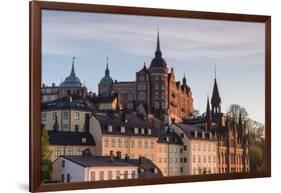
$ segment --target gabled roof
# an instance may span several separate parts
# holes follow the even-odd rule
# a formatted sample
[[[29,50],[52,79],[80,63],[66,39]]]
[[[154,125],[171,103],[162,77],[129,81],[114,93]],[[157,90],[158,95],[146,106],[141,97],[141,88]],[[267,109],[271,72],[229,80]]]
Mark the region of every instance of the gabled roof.
[[[53,131],[49,130],[48,132],[49,138],[49,143],[52,145],[95,145],[95,141],[93,137],[90,133],[82,132],[69,132],[57,131]]]

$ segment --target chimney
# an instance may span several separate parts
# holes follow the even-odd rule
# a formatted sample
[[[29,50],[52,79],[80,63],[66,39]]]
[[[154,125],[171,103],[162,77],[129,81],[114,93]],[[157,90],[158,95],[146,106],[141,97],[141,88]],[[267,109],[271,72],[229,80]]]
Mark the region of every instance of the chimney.
[[[117,151],[117,158],[120,159],[122,158],[122,155],[120,151]]]
[[[69,102],[72,102],[72,97],[69,97]]]
[[[139,164],[141,168],[144,164],[146,158],[142,156],[140,156],[139,159]]]
[[[128,154],[126,154],[125,157],[125,161],[128,161],[130,159]]]
[[[89,113],[86,113],[85,116],[85,120],[84,129],[85,133],[89,133],[89,121],[90,117]]]
[[[86,148],[83,152],[83,157],[90,157],[91,155],[91,150],[88,148]]]
[[[110,152],[110,162],[112,162],[114,158],[112,149]]]

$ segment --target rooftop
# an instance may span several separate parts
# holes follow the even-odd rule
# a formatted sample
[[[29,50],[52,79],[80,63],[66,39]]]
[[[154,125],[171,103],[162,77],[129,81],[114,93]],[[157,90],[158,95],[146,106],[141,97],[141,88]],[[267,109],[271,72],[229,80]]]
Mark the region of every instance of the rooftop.
[[[54,131],[48,131],[49,139],[49,143],[52,145],[95,145],[95,141],[93,137],[90,133],[82,132],[72,132]]]
[[[117,157],[103,156],[60,156],[71,161],[84,167],[90,167],[99,166],[97,167],[104,166],[116,166],[131,167],[129,166],[137,167],[143,170],[141,171],[143,172],[139,172],[139,178],[150,177],[148,178],[158,177],[162,177],[163,175],[158,167],[150,160],[143,157],[139,159],[121,159]],[[154,168],[156,168],[158,172],[154,172]]]
[[[80,97],[74,96],[66,96],[59,99],[42,103],[41,104],[42,111],[47,110],[64,109],[74,109],[90,111],[92,110],[88,104]]]

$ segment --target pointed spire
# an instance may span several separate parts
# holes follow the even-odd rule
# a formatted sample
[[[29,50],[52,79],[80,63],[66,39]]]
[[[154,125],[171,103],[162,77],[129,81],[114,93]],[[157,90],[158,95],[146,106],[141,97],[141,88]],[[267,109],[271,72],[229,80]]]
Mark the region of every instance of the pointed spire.
[[[206,117],[205,117],[207,126],[207,130],[209,130],[211,126],[211,113],[209,99],[209,94],[207,97],[207,102],[206,113]]]
[[[211,102],[212,106],[212,110],[213,114],[220,113],[221,111],[221,99],[219,93],[216,77],[216,65],[215,63],[214,70],[215,73],[214,84],[212,96]]]
[[[160,43],[159,32],[159,27],[157,27],[157,45],[156,49],[155,56],[161,56],[162,55],[160,47]]]
[[[186,86],[187,86],[186,81],[185,73],[184,72],[183,81],[183,85]]]
[[[146,71],[147,70],[146,63],[145,61],[144,63],[143,70]]]
[[[105,75],[108,76],[109,76],[110,72],[108,67],[108,63],[109,57],[107,55],[106,60],[106,66]]]
[[[77,75],[75,74],[74,61],[76,58],[77,57],[73,57],[72,60],[72,67],[70,75],[73,76]]]

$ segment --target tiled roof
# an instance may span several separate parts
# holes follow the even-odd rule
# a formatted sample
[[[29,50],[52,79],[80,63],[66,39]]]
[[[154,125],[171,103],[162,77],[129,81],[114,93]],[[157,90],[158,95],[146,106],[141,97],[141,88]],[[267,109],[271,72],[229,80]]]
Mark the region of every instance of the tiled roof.
[[[71,132],[53,131],[48,131],[49,139],[49,143],[52,145],[95,145],[95,141],[93,137],[90,133],[80,132]]]

